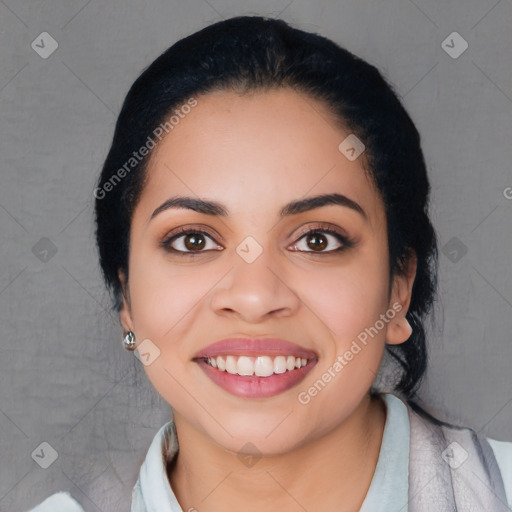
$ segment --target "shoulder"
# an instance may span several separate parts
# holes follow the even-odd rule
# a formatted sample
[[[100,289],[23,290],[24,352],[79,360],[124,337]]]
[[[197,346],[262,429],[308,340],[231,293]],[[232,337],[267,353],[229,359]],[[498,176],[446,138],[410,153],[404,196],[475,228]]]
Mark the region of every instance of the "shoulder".
[[[77,501],[74,500],[68,492],[59,492],[52,495],[36,506],[27,512],[84,512],[84,510]]]
[[[498,478],[500,474],[503,485],[502,501],[506,500],[508,506],[512,511],[512,442],[499,441],[481,436],[471,427],[452,424],[441,420],[429,412],[413,400],[409,400],[400,398],[407,407],[409,413],[411,434],[415,431],[417,437],[415,441],[428,439],[438,445],[436,451],[443,449],[442,457],[452,469],[459,466],[454,466],[444,457],[451,458],[457,455],[456,444],[463,446],[474,456],[474,461],[479,461],[473,469],[479,467],[483,477]],[[422,452],[420,457],[422,461],[426,453]],[[455,442],[453,449],[450,446]],[[489,468],[490,463],[494,468]]]
[[[512,442],[499,441],[491,438],[486,438],[493,451],[501,473],[509,507],[512,508]]]

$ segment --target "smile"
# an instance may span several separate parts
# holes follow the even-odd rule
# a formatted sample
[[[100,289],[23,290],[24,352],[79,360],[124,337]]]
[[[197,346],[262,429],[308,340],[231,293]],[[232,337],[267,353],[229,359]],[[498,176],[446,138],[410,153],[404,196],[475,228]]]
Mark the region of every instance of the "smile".
[[[247,398],[266,398],[280,394],[299,384],[315,365],[319,356],[311,350],[290,341],[277,338],[258,338],[254,339],[243,337],[220,340],[204,348],[195,354],[193,360],[215,384],[232,395]]]
[[[228,355],[224,356],[210,357],[206,358],[206,362],[212,367],[230,374],[236,374],[240,376],[247,376],[268,377],[275,374],[281,374],[298,369],[307,365],[308,361],[306,358],[302,358],[291,355],[286,356],[282,355],[274,357],[263,355],[255,357]]]

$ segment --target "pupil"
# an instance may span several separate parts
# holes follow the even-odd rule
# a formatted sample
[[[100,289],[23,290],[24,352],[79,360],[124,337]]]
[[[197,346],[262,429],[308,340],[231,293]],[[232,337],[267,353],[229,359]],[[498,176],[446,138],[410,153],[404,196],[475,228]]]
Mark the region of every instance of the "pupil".
[[[311,240],[316,240],[316,246],[314,242],[313,241],[314,248],[320,249],[324,249],[326,246],[325,238],[323,235],[313,234],[308,236],[308,243],[311,243]],[[319,240],[321,240],[319,244],[318,243]]]
[[[205,245],[203,236],[202,235],[196,234],[190,234],[186,236],[185,241],[185,246],[189,249],[193,250],[202,249]]]

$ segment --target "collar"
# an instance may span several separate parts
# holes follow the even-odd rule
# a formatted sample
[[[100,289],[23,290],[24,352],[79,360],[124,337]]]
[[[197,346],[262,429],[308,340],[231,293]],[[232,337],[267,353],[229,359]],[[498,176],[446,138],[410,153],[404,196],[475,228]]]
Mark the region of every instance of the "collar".
[[[183,512],[174,493],[171,489],[166,470],[166,461],[171,460],[175,457],[178,451],[178,444],[176,431],[174,423],[170,421],[159,429],[152,442],[140,470],[139,477],[132,491],[132,503],[130,512]]]
[[[409,466],[410,426],[406,404],[398,397],[388,392],[381,395],[385,402],[387,410],[386,420],[380,452],[375,472],[365,499],[359,512],[370,512],[396,510],[403,512],[408,512]]]
[[[410,427],[406,404],[401,399],[391,393],[382,393],[382,397],[386,405],[387,412],[381,447],[375,472],[365,499],[359,512],[376,512],[393,510],[400,506],[400,512],[407,512],[408,492]],[[141,468],[139,477],[133,489],[131,512],[183,512],[170,486],[166,471],[166,462],[175,457],[178,451],[178,443],[174,423],[170,421],[161,427],[153,439]]]

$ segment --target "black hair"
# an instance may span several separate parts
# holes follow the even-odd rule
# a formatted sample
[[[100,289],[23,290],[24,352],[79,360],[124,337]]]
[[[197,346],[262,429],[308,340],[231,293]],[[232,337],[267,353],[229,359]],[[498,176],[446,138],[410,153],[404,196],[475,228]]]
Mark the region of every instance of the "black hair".
[[[427,367],[426,335],[423,322],[433,303],[437,281],[437,244],[436,235],[428,215],[430,187],[418,131],[393,89],[375,67],[325,37],[294,28],[282,20],[256,16],[240,16],[218,22],[176,42],[143,71],[130,88],[118,117],[112,143],[95,190],[96,237],[104,280],[112,293],[115,309],[120,310],[122,287],[118,274],[120,269],[128,277],[129,232],[132,214],[144,185],[146,167],[152,152],[141,158],[136,150],[155,142],[158,127],[169,126],[169,117],[176,108],[203,94],[219,90],[246,92],[288,87],[321,101],[339,122],[364,143],[365,172],[369,173],[385,204],[391,277],[404,272],[412,250],[417,257],[417,270],[407,317],[413,328],[410,338],[402,344],[385,346],[401,370],[395,389],[412,398]]]

